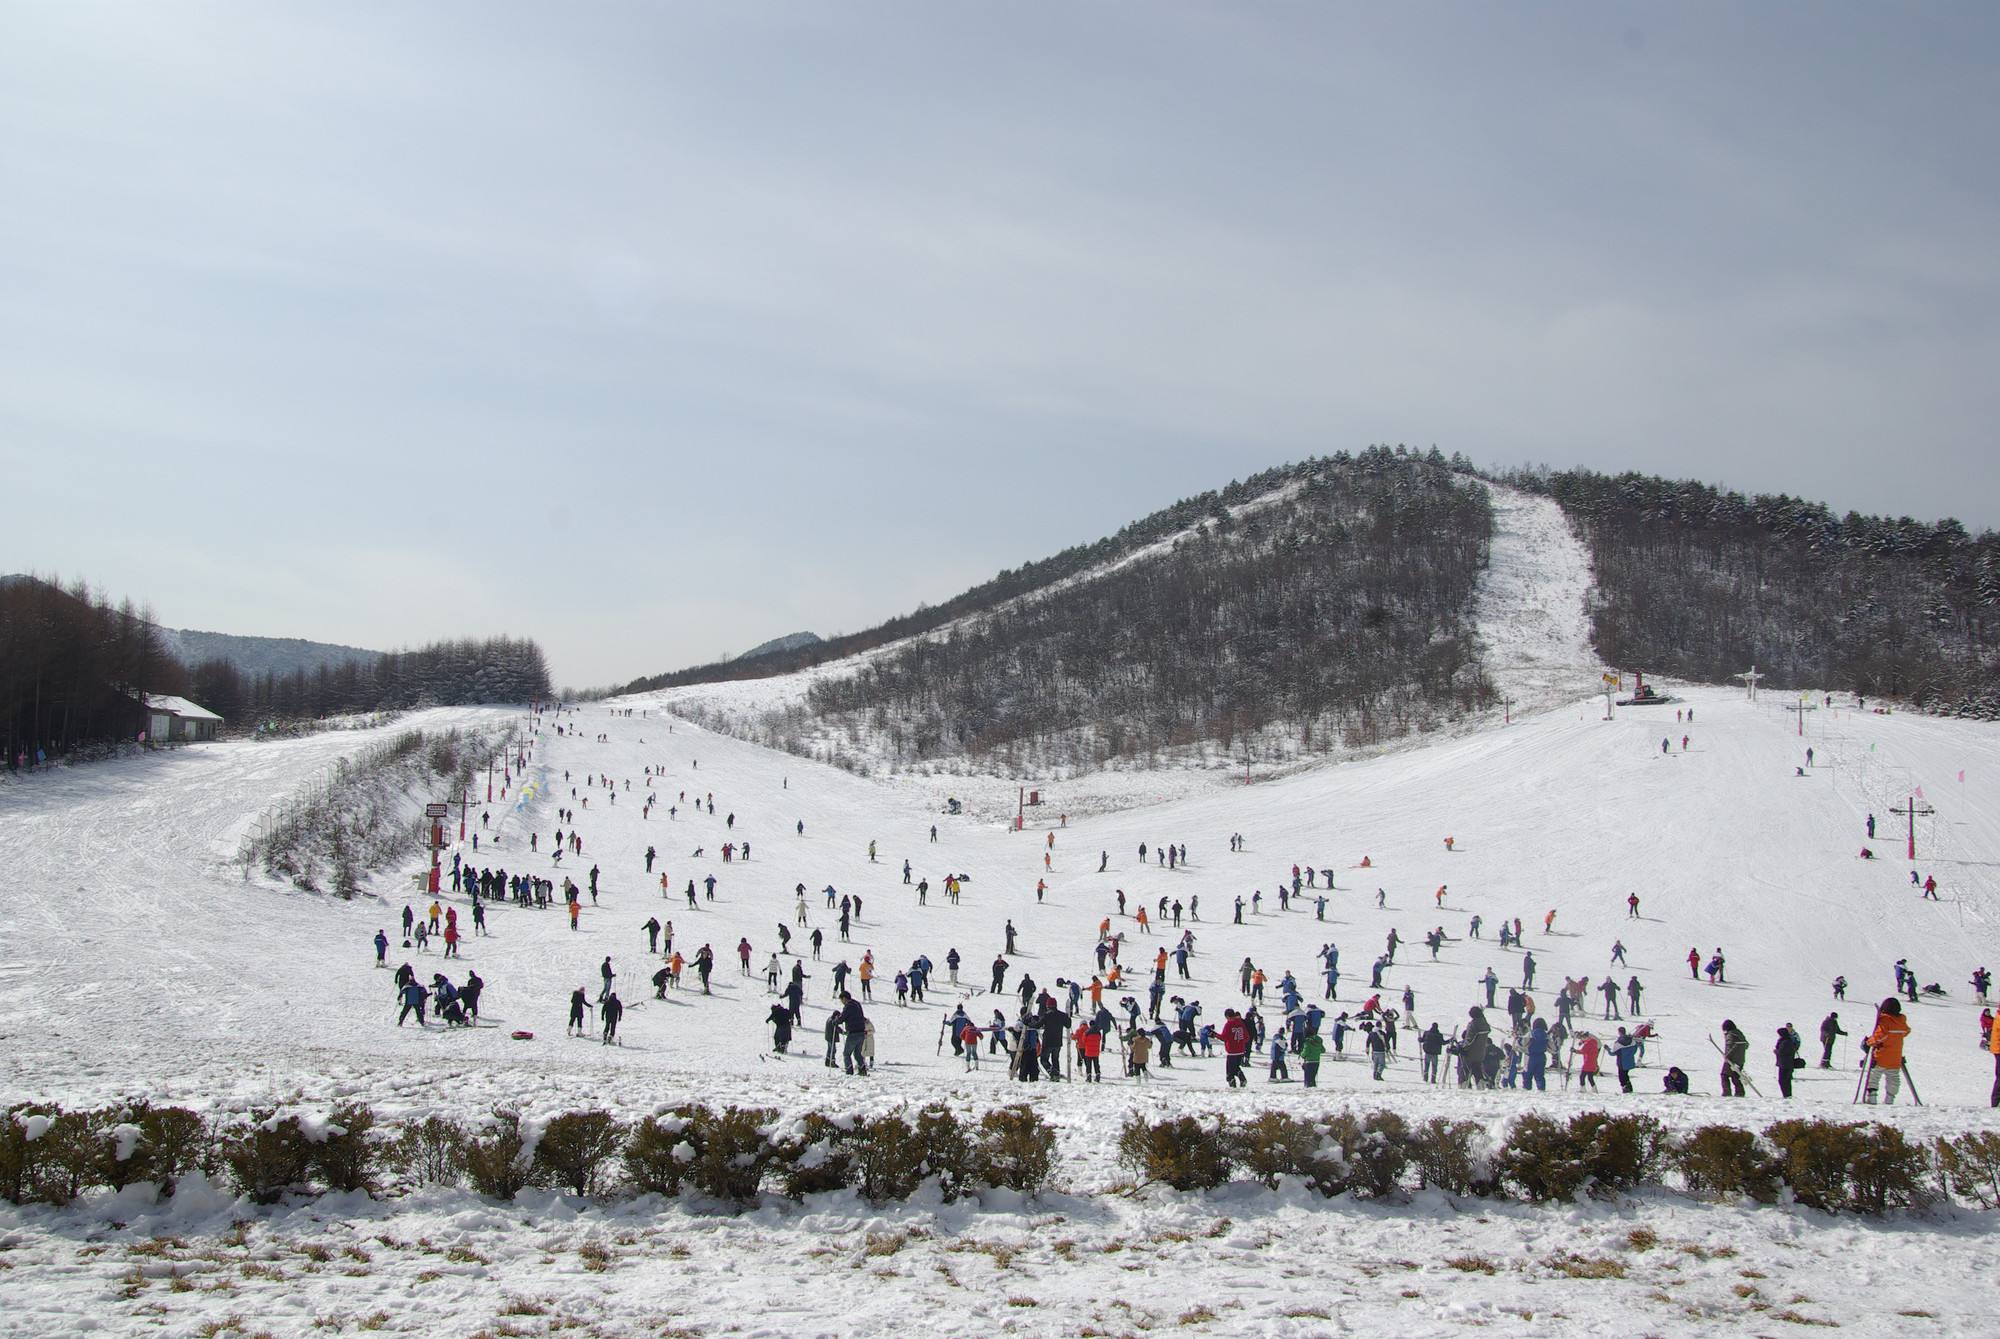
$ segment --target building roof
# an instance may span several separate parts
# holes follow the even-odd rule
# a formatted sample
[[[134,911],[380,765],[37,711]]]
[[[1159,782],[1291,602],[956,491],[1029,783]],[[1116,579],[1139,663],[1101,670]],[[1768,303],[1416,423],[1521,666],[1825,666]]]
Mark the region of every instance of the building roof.
[[[223,718],[182,697],[169,695],[141,694],[140,698],[144,706],[150,710],[162,712],[187,720],[205,720],[221,722]]]

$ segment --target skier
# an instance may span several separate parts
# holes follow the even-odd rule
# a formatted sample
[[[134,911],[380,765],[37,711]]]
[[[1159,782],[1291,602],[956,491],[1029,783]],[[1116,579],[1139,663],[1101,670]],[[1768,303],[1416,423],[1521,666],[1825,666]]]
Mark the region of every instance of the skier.
[[[1748,1040],[1731,1019],[1722,1023],[1722,1040],[1723,1066],[1721,1072],[1722,1096],[1745,1097],[1745,1091],[1742,1076],[1742,1067],[1747,1060]]]
[[[427,1026],[425,1019],[425,1010],[428,994],[425,988],[415,980],[413,973],[404,983],[401,989],[402,1007],[397,1023],[400,1028],[414,1010],[420,1028]],[[409,971],[406,963],[404,970]]]
[[[1622,1026],[1618,1031],[1612,1047],[1615,1068],[1621,1091],[1628,1094],[1634,1092],[1630,1076],[1636,1062],[1636,1054],[1639,1044]]]
[[[1237,1010],[1229,1008],[1225,1010],[1225,1020],[1219,1030],[1225,1054],[1225,1079],[1228,1087],[1248,1086],[1248,1080],[1244,1070],[1251,1043],[1251,1029]]]
[[[1819,1068],[1832,1069],[1832,1053],[1836,1039],[1847,1034],[1841,1026],[1836,1012],[1830,1012],[1820,1023],[1819,1034],[1823,1049],[1822,1059]]]
[[[580,985],[573,993],[570,999],[569,1018],[565,1034],[582,1036],[585,1024],[585,1013],[590,1007],[586,988]]]
[[[377,968],[386,968],[386,953],[389,946],[389,941],[384,931],[379,929],[374,939],[377,956]]]
[[[792,1018],[790,1012],[782,1003],[772,1005],[767,1017],[767,1021],[773,1029],[773,1053],[783,1054],[787,1052],[792,1031]]]
[[[1687,958],[1690,969],[1691,979],[1700,980],[1700,965],[1701,961],[1699,952],[1697,948],[1691,948]]]
[[[1794,1071],[1804,1067],[1805,1063],[1799,1056],[1801,1040],[1794,1026],[1788,1023],[1778,1029],[1774,1052],[1778,1085],[1782,1098],[1792,1097],[1792,1080]]]
[[[1886,1082],[1888,1104],[1894,1105],[1903,1081],[1903,1049],[1911,1027],[1902,1014],[1902,1002],[1892,995],[1881,1003],[1875,1028],[1863,1044],[1867,1052],[1869,1065],[1863,1101],[1875,1105],[1879,1088]]]
[[[1535,1018],[1530,1028],[1526,1053],[1526,1065],[1521,1081],[1522,1090],[1546,1091],[1546,1067],[1551,1041],[1546,1021],[1541,1018]],[[1428,1060],[1429,1033],[1424,1040]],[[1436,1033],[1436,1027],[1433,1023],[1432,1032]]]
[[[850,995],[845,995],[840,1013],[845,1038],[843,1060],[845,1071],[849,1074],[867,1075],[869,1066],[863,1048],[868,1029],[868,1021],[860,1003]]]
[[[625,1007],[614,992],[605,997],[599,1011],[603,1029],[602,1038],[604,1045],[617,1044],[616,1033],[618,1023]]]
[[[1596,1081],[1600,1072],[1599,1063],[1601,1044],[1592,1034],[1582,1033],[1577,1043],[1577,1051],[1581,1058],[1581,1063],[1577,1071],[1579,1091],[1586,1087],[1596,1092]]]

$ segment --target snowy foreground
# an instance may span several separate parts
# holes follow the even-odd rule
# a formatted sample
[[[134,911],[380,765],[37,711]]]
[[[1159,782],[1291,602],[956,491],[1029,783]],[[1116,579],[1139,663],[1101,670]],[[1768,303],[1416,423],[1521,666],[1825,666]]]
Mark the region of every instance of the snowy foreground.
[[[256,815],[373,734],[192,748],[0,785],[0,841],[13,858],[15,893],[0,948],[0,1098],[91,1106],[129,1095],[223,1111],[369,1100],[384,1122],[435,1111],[467,1118],[501,1101],[541,1115],[601,1104],[629,1117],[685,1100],[866,1112],[939,1097],[967,1111],[1029,1099],[1060,1129],[1063,1192],[1045,1201],[871,1208],[843,1195],[734,1216],[648,1201],[588,1206],[537,1192],[509,1207],[464,1194],[253,1209],[194,1184],[165,1206],[102,1197],[63,1211],[0,1207],[0,1333],[207,1333],[234,1317],[251,1333],[876,1334],[922,1325],[939,1334],[1458,1332],[1487,1325],[1554,1333],[1773,1333],[1816,1319],[1868,1334],[1971,1333],[1989,1290],[1991,1222],[1974,1214],[1872,1224],[1793,1209],[1712,1208],[1667,1195],[1559,1210],[1421,1196],[1411,1205],[1362,1205],[1237,1186],[1210,1195],[1124,1194],[1111,1145],[1124,1113],[1382,1106],[1504,1123],[1521,1110],[1645,1109],[1676,1125],[1854,1114],[1852,1041],[1780,1103],[1771,1080],[1774,1029],[1795,1022],[1816,1061],[1818,1021],[1834,1006],[1850,1032],[1864,1032],[1901,956],[1949,996],[1911,1006],[1910,1065],[1930,1107],[1875,1111],[1918,1137],[1995,1128],[1968,975],[2000,958],[2000,729],[1821,707],[1800,739],[1784,701],[1693,689],[1696,721],[1589,700],[1376,758],[1253,786],[1209,774],[1174,778],[1171,801],[1068,820],[1057,789],[1018,834],[991,819],[941,815],[931,786],[868,781],[652,716],[589,707],[537,736],[531,774],[547,782],[532,804],[496,803],[476,860],[559,879],[599,865],[601,896],[580,918],[497,905],[458,965],[395,946],[390,960],[489,982],[478,1030],[401,1029],[369,941],[412,901],[405,870],[352,903],[273,885],[229,862]],[[1021,974],[1088,979],[1100,919],[1126,934],[1128,967],[1173,938],[1116,915],[1115,889],[1130,902],[1201,898],[1191,979],[1169,981],[1219,1022],[1245,957],[1322,995],[1316,950],[1341,946],[1340,1008],[1356,1007],[1390,928],[1403,937],[1383,998],[1414,989],[1418,1022],[1462,1020],[1487,967],[1518,984],[1523,954],[1493,942],[1501,918],[1523,920],[1545,1014],[1564,974],[1601,980],[1619,937],[1661,1035],[1634,1095],[1441,1091],[1418,1082],[1412,1033],[1381,1084],[1355,1059],[1327,1064],[1318,1092],[1256,1076],[1248,1093],[1223,1089],[1220,1058],[1183,1060],[1145,1087],[1021,1085],[938,1052],[940,1021],[961,1000],[985,1023]],[[799,882],[827,940],[790,1055],[771,1056],[762,966],[793,911]],[[819,1062],[831,966],[875,952],[878,1070],[852,1078]],[[621,1047],[563,1036],[565,1004],[610,955],[628,1006]],[[642,921],[674,920],[677,949],[715,948],[714,995],[687,988],[654,1001]],[[1762,1100],[1720,1100],[1710,1036],[1727,1016],[1745,1028]],[[1941,901],[1918,901],[1890,808],[1920,787],[1936,815],[1919,819],[1917,869],[1938,878]],[[1336,872],[1323,923],[1309,895],[1281,913],[1274,893],[1295,862]],[[889,979],[921,952],[940,965],[930,1001],[899,1009]],[[555,868],[548,853],[558,805],[575,807],[585,853]],[[851,943],[840,943],[819,891],[829,884],[865,900]],[[1020,933],[1004,997],[979,993],[1010,918]],[[1727,985],[1689,979],[1685,958],[1725,952]],[[502,711],[451,710],[396,726],[498,723]],[[1663,1102],[1662,1065],[1686,1067],[1697,1095]],[[1170,872],[1137,854],[1185,842],[1191,862]],[[681,890],[713,873],[717,894],[690,910]],[[646,766],[663,773],[657,809],[642,818]],[[964,992],[943,986],[946,950],[962,953]],[[903,860],[933,887],[925,907],[901,881]],[[1262,889],[1262,909],[1230,924],[1234,898]],[[961,905],[942,896],[945,873],[970,875]],[[748,839],[752,860],[723,864],[721,843]],[[1420,936],[1438,925],[1451,937],[1434,963]],[[1850,1003],[1832,1006],[1827,982],[1851,980]],[[1873,811],[1877,861],[1857,859]],[[737,970],[741,936],[759,974]]]

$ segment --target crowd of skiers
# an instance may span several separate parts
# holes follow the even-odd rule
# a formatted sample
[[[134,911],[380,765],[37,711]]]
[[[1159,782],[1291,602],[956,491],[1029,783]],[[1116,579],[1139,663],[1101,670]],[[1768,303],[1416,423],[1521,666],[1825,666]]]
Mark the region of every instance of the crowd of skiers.
[[[1398,1031],[1411,1031],[1422,1082],[1545,1091],[1551,1073],[1592,1091],[1607,1070],[1627,1093],[1657,1031],[1641,1010],[1645,987],[1637,974],[1565,977],[1553,996],[1553,1018],[1543,1016],[1535,1000],[1537,961],[1519,917],[1498,922],[1498,945],[1521,950],[1521,981],[1506,990],[1506,1025],[1495,1027],[1500,978],[1490,965],[1475,982],[1485,996],[1448,1035],[1437,1019],[1419,1029],[1413,988],[1405,984],[1396,1008],[1383,981],[1404,941],[1394,929],[1368,965],[1369,988],[1355,1008],[1339,1010],[1340,949],[1324,942],[1314,972],[1324,1000],[1311,1002],[1290,970],[1274,981],[1248,957],[1236,972],[1244,1007],[1226,1006],[1211,1023],[1201,1000],[1171,992],[1170,982],[1191,982],[1201,916],[1199,895],[1135,899],[1119,888],[1085,956],[1096,968],[1041,986],[1025,973],[1007,987],[1019,932],[1009,920],[986,989],[1016,1001],[978,1022],[968,1005],[978,988],[960,983],[961,954],[955,946],[945,954],[949,986],[959,994],[939,1027],[938,1050],[948,1043],[968,1070],[998,1061],[1018,1081],[1102,1080],[1105,1057],[1115,1059],[1114,1075],[1145,1083],[1154,1070],[1220,1055],[1227,1086],[1248,1086],[1253,1058],[1270,1082],[1289,1082],[1294,1061],[1304,1086],[1317,1086],[1321,1064],[1354,1050],[1379,1082],[1398,1055]],[[886,974],[898,1007],[923,1006],[936,969],[926,953],[885,974],[870,950],[830,966],[824,1063],[860,1076],[874,1066],[875,1030],[863,1009]],[[826,929],[811,926],[806,885],[800,882],[792,925],[780,923],[762,975],[775,1001],[766,1017],[774,1052],[786,1053],[805,1022],[807,961],[825,962]],[[586,885],[465,864],[452,856],[450,889],[469,898],[473,933],[485,933],[488,902],[548,908],[559,894],[576,929],[585,894],[597,905],[601,870],[591,866]],[[1944,991],[1896,963],[1897,994],[1884,1001],[1865,1039],[1859,1100],[1895,1102],[1908,1080],[1902,1052],[1909,1028],[1901,1003]],[[692,965],[702,994],[710,993],[716,955],[708,943],[684,957],[671,919],[642,922],[656,1000],[682,987]],[[403,1021],[429,1010],[449,1026],[476,1023],[480,978],[457,987],[440,973],[424,988],[407,963],[395,974]],[[1334,870],[1300,862],[1275,883],[1276,914],[1308,910],[1321,923],[1336,887]],[[624,1009],[607,956],[596,996],[580,986],[570,997],[569,1031],[583,1036],[595,1011],[600,1039],[613,1045]],[[437,899],[425,909],[403,908],[403,946],[458,956],[458,910]],[[1747,1036],[1727,1018],[1721,1025],[1719,1090],[1740,1097],[1749,1085]],[[1789,1022],[1776,1030],[1772,1056],[1780,1096],[1791,1097],[1794,1073],[1806,1065],[1800,1032]],[[686,789],[662,802],[665,767],[643,768],[641,817],[663,806],[671,822],[691,803]],[[552,863],[584,853],[575,808],[562,805],[549,843]],[[827,886],[822,892],[843,944],[861,919],[862,897]],[[578,779],[563,772],[573,802],[588,811],[593,790],[615,804],[622,785],[601,772]],[[1188,863],[1185,843],[1138,843],[1139,863],[1175,872]],[[1686,955],[1692,979],[1726,985],[1726,957],[1719,947]],[[1434,962],[1445,944],[1481,940],[1485,919],[1475,913],[1461,939],[1436,926],[1421,937]],[[1820,1022],[1821,1068],[1832,1068],[1834,1044],[1848,1033],[1831,1012]],[[2000,1106],[2000,1043],[1989,1011],[1981,1016],[1980,1045],[1995,1056],[1994,1104]],[[1261,886],[1229,906],[1232,925],[1267,914]],[[1178,930],[1128,969],[1129,936],[1114,916],[1140,937]],[[750,859],[750,841],[735,839],[736,814],[727,815],[723,863]],[[734,946],[742,976],[751,977],[757,950],[745,936]],[[901,877],[927,906],[930,886],[905,859]],[[1676,1065],[1662,1077],[1666,1092],[1688,1092],[1688,1074]],[[941,880],[948,901],[959,901],[968,876],[950,873]],[[1585,1024],[1591,1008],[1617,1027],[1605,1038]],[[692,798],[693,811],[716,816],[714,792]],[[1057,834],[1048,831],[1039,854],[1048,874]],[[1625,944],[1611,944],[1610,966],[1627,966]],[[387,967],[388,936],[377,932],[377,965]],[[700,908],[696,878],[683,890],[690,911]],[[1990,979],[1982,967],[1972,980],[1983,1004]],[[719,879],[711,872],[699,884],[713,902]],[[652,876],[659,851],[648,845],[643,868]],[[1554,935],[1555,910],[1541,917],[1543,936]],[[1638,917],[1639,897],[1626,894],[1627,918]],[[1232,832],[1229,850],[1247,853],[1246,839]],[[1435,905],[1447,907],[1448,885],[1438,886]],[[805,930],[803,945],[793,952],[794,925]],[[870,840],[866,856],[877,863],[879,843]],[[1034,887],[1036,903],[1048,890],[1043,878]],[[663,898],[674,885],[661,869]]]

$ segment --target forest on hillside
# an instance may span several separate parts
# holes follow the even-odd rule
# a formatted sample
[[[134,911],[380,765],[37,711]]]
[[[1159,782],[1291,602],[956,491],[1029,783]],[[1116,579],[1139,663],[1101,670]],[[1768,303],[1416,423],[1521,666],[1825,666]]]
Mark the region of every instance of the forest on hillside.
[[[227,660],[207,660],[190,670],[191,698],[228,719],[245,723],[278,722],[339,714],[409,709],[421,706],[528,702],[552,694],[544,653],[534,640],[503,637],[436,642],[416,649],[384,653],[372,664],[351,662],[307,672],[244,674]]]
[[[1478,668],[1469,613],[1492,527],[1488,493],[1441,457],[1373,447],[1276,471],[1269,486],[1243,489],[1237,509],[1215,494],[1198,510],[1177,513],[1181,536],[1088,579],[1052,585],[935,638],[913,640],[842,676],[813,684],[806,707],[765,722],[768,742],[806,752],[829,731],[868,731],[898,765],[999,755],[1087,766],[1200,744],[1233,753],[1278,730],[1294,753],[1378,742],[1486,704],[1492,690]]]
[[[2000,534],[1970,534],[1959,522],[1835,514],[1822,504],[1782,495],[1747,496],[1691,481],[1629,474],[1542,470],[1509,475],[1505,481],[1555,498],[1591,551],[1599,595],[1593,614],[1597,650],[1612,664],[1700,681],[1728,682],[1754,664],[1768,676],[1766,687],[1833,689],[1901,699],[1924,711],[1992,719],[2000,713]]]
[[[767,678],[835,661],[935,630],[968,615],[990,611],[1011,600],[1043,590],[1054,583],[1103,566],[1170,537],[1287,484],[1301,480],[1328,464],[1352,459],[1343,453],[1333,458],[1280,466],[1179,501],[1125,526],[1113,535],[998,573],[995,577],[935,606],[927,605],[865,630],[765,654],[747,653],[742,657],[633,680],[619,691],[632,694],[694,684]],[[1461,455],[1446,459],[1434,447],[1422,460],[1438,468],[1470,473],[1473,467]],[[1417,458],[1400,446],[1370,448],[1370,452]]]
[[[116,605],[84,583],[60,584],[24,577],[0,583],[0,744],[8,767],[39,752],[54,760],[84,749],[133,740],[144,725],[133,692],[185,696],[225,718],[226,730],[347,713],[484,702],[524,702],[550,694],[549,676],[542,650],[531,640],[504,637],[443,642],[385,655],[372,665],[349,664],[308,673],[246,675],[224,659],[187,667],[172,656],[151,617],[128,600]]]

